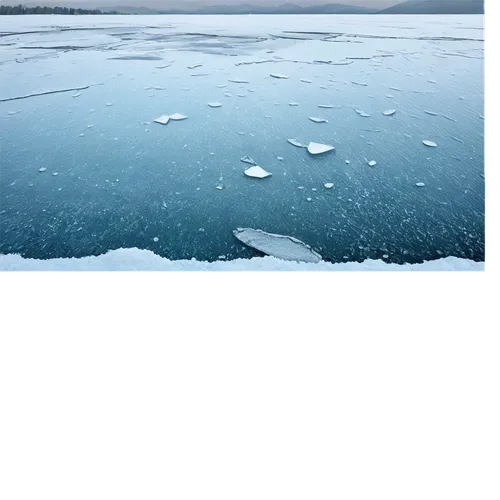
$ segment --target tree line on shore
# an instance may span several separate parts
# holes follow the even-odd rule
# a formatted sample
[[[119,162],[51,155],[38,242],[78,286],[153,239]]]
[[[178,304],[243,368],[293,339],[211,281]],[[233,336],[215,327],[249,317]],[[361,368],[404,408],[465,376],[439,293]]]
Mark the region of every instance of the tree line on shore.
[[[118,14],[118,12],[106,12],[96,9],[92,9],[70,8],[57,6],[55,7],[40,6],[32,7],[28,7],[21,5],[11,6],[0,5],[0,15],[18,15],[49,14],[72,15],[93,15],[114,14]]]

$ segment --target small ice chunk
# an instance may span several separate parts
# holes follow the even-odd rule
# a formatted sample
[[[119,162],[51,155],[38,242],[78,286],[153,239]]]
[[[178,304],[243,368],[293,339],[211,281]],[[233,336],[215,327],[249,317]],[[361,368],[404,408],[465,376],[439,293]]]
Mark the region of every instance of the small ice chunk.
[[[186,67],[191,70],[192,69],[194,69],[202,66],[202,64],[196,64],[192,65]]]
[[[362,86],[368,86],[368,84],[367,83],[361,82],[352,81],[351,83],[355,85]]]
[[[393,99],[391,98],[393,98],[395,97],[391,94],[386,94],[385,97]]]
[[[243,94],[238,93],[237,96],[240,97],[247,97],[245,96],[247,95]]]
[[[243,243],[266,254],[283,260],[305,262],[316,263],[321,261],[323,258],[308,245],[297,239],[292,237],[283,235],[268,233],[258,229],[244,228],[238,228],[232,232],[235,237]]]
[[[434,142],[429,140],[423,140],[422,143],[427,146],[430,147],[437,147],[437,143]]]
[[[222,104],[218,102],[210,102],[209,101],[208,106],[214,108],[218,108],[222,106]]]
[[[304,190],[304,186],[298,186],[298,189],[302,190],[303,188]]]
[[[317,191],[317,188],[313,188],[311,189],[313,192]]]
[[[239,134],[237,135],[245,135],[245,132],[240,131],[236,132]]]
[[[82,94],[80,92],[76,92],[76,93],[71,96],[73,97],[78,97]]]
[[[321,143],[310,142],[307,148],[308,152],[313,155],[320,154],[335,150],[335,147],[334,147],[330,145],[321,144]]]
[[[256,165],[256,163],[253,159],[248,156],[244,155],[240,160],[243,162],[248,163],[252,165]]]
[[[308,197],[305,199],[309,202],[312,201],[312,198]]]
[[[317,106],[320,108],[331,109],[335,107],[334,105],[328,104],[321,104]]]
[[[248,92],[253,92],[251,93],[255,92],[255,89],[249,89],[251,88],[247,89]]]
[[[371,167],[375,166],[376,164],[377,166],[377,162],[373,160],[369,161],[368,160],[368,165]]]
[[[205,232],[205,229],[203,228],[199,228],[199,232]]]
[[[173,120],[178,121],[183,120],[188,118],[188,117],[182,114],[178,113],[174,113],[174,114],[169,116],[170,119]]]
[[[244,83],[248,83],[250,82],[246,80],[236,79],[229,79],[229,82],[242,84]]]
[[[296,102],[291,102],[290,101],[289,106],[298,106],[298,103]]]
[[[333,188],[334,184],[330,182],[331,183],[325,183],[324,186],[326,189],[330,189]]]
[[[215,87],[219,88],[223,88],[227,87],[227,84],[221,84],[223,85],[218,85]]]
[[[159,123],[160,124],[165,125],[169,122],[170,118],[170,116],[168,115],[161,115],[161,116],[153,120],[155,123]]]
[[[359,115],[363,117],[370,117],[370,115],[365,112],[364,111],[355,109],[355,112]]]
[[[301,78],[300,81],[306,83],[312,83],[312,80],[304,78]]]
[[[224,96],[228,97],[232,97],[232,94],[228,92],[226,92],[225,91]]]
[[[106,102],[105,105],[108,106],[113,106],[113,103],[111,102]]]
[[[87,128],[89,128],[89,129],[94,127],[94,125],[93,124],[89,124],[88,126],[87,124]]]
[[[58,174],[58,172],[53,172],[52,174],[53,176],[57,176]]]
[[[397,91],[402,91],[402,89],[395,87],[388,87],[392,90]]]
[[[435,112],[426,110],[424,110],[424,113],[428,114],[432,116],[439,116],[439,114]]]
[[[275,73],[271,73],[270,76],[274,78],[281,79],[287,79],[290,77],[287,75]]]
[[[259,178],[265,178],[271,176],[272,174],[264,170],[262,167],[258,166],[252,166],[244,171],[244,174],[250,177]]]
[[[434,80],[431,79],[427,80],[428,82],[434,84],[438,83]]]
[[[424,187],[425,185],[425,183],[421,182],[417,182],[415,185],[418,187]]]
[[[283,161],[283,157],[279,156],[277,156],[277,158],[279,161]]]
[[[218,186],[217,184],[216,189],[221,190],[223,189],[223,186],[219,185]]]
[[[40,169],[39,167],[39,172],[45,172],[47,169],[45,167],[41,167]]]
[[[225,260],[226,258],[226,256],[224,255],[219,255],[218,258],[220,260]]]
[[[316,123],[328,123],[328,120],[323,118],[317,117],[309,117],[310,120]]]
[[[306,146],[302,144],[302,143],[295,139],[287,139],[288,142],[293,145],[297,147],[305,148]]]
[[[385,254],[382,256],[384,259],[388,259],[389,257],[389,255],[388,254]]]
[[[350,160],[345,160],[346,165],[347,164],[350,164]]]
[[[154,242],[158,242],[159,240],[159,238],[158,237],[154,237],[153,240]]]
[[[393,109],[389,110],[383,111],[383,115],[387,116],[391,116],[395,114],[396,112],[396,110]]]

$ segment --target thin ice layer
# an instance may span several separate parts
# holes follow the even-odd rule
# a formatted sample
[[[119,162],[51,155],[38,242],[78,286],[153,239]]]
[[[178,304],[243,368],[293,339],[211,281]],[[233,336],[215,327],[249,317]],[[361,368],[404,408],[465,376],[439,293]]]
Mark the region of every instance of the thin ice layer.
[[[308,245],[297,239],[289,236],[268,233],[258,229],[246,228],[238,228],[232,232],[241,242],[268,255],[276,257],[283,260],[316,263],[322,260],[321,256],[313,250]]]

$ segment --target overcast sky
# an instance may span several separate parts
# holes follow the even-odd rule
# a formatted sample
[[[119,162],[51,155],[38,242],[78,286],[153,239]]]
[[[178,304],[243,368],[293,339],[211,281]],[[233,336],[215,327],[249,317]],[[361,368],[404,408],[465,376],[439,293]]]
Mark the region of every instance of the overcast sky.
[[[363,6],[374,8],[384,8],[401,2],[403,0],[45,0],[27,0],[21,3],[28,5],[76,5],[79,7],[91,7],[138,6],[153,7],[159,9],[173,7],[179,8],[183,6],[187,7],[201,5],[226,5],[239,4],[262,5],[278,5],[288,3],[299,5],[341,4]],[[13,5],[19,3],[16,1],[7,1],[4,3]]]

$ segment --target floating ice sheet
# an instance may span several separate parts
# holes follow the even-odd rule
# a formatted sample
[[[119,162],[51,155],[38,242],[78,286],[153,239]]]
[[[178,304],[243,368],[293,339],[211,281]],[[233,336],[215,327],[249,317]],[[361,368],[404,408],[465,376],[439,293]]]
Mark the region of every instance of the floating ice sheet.
[[[253,159],[248,156],[245,155],[240,159],[241,161],[252,165],[256,165],[256,163]]]
[[[288,142],[293,145],[297,147],[303,148],[308,147],[302,144],[302,143],[295,139],[287,139]]]
[[[308,152],[311,154],[315,155],[324,153],[335,150],[335,147],[330,145],[323,144],[314,142],[310,142],[307,148]]]
[[[268,177],[272,175],[272,174],[264,170],[262,167],[258,166],[252,166],[245,170],[244,174],[250,177],[258,178],[260,179]]]
[[[317,263],[323,258],[308,245],[293,237],[270,233],[258,229],[246,228],[238,228],[232,232],[237,239],[247,245],[268,255],[284,260],[291,261]]]
[[[161,116],[153,120],[155,123],[159,123],[160,124],[165,125],[169,122],[170,118],[170,116],[168,115],[161,115]]]

